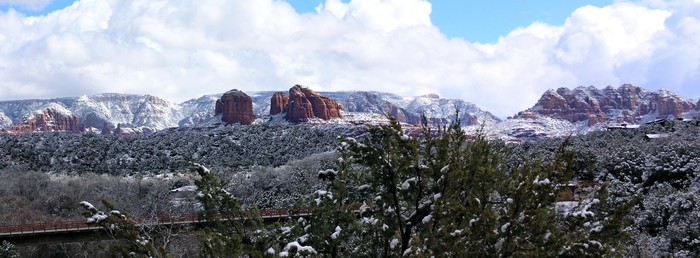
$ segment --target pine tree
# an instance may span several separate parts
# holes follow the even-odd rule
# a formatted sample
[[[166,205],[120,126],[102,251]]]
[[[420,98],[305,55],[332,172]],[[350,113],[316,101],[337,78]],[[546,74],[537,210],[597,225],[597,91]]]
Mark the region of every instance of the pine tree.
[[[420,137],[407,136],[397,120],[391,119],[389,125],[370,127],[367,138],[362,142],[349,138],[343,143],[349,147],[341,150],[341,157],[349,157],[349,165],[341,169],[339,177],[346,173],[355,175],[365,191],[361,192],[363,199],[360,210],[363,241],[358,249],[369,250],[367,256],[438,256],[443,255],[460,257],[507,256],[541,256],[615,254],[620,250],[621,236],[631,205],[615,210],[608,205],[604,191],[593,200],[577,205],[573,209],[586,209],[584,218],[576,223],[566,222],[574,219],[556,208],[558,192],[572,180],[576,163],[574,153],[568,150],[566,141],[549,160],[533,158],[520,163],[509,163],[509,148],[505,145],[488,141],[481,134],[469,140],[458,123],[432,131],[425,123]],[[620,234],[616,239],[612,234]]]
[[[20,257],[16,247],[11,243],[7,241],[3,241],[1,245],[0,246],[0,258],[18,258]]]
[[[199,178],[194,182],[198,189],[197,199],[203,207],[199,217],[205,224],[202,242],[202,255],[206,257],[237,257],[241,256],[262,257],[271,245],[271,241],[263,229],[263,222],[259,212],[255,207],[248,210],[243,209],[238,200],[222,187],[220,180],[207,168],[199,164],[194,165]]]
[[[129,218],[127,214],[115,209],[114,205],[104,199],[101,201],[103,208],[110,211],[105,212],[98,209],[89,202],[83,201],[79,204],[85,209],[83,215],[87,220],[87,224],[96,224],[103,228],[108,235],[113,239],[121,241],[122,244],[113,245],[111,250],[114,255],[119,255],[123,257],[169,257],[163,245],[157,244],[154,239],[145,235],[139,227]]]

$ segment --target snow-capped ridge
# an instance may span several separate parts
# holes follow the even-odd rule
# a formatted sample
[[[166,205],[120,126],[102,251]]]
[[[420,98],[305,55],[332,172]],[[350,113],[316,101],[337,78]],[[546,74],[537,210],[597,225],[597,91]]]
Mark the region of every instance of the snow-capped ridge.
[[[407,125],[421,125],[423,114],[431,125],[446,125],[454,122],[456,111],[460,116],[460,123],[470,133],[483,132],[491,137],[514,141],[584,133],[595,130],[601,130],[611,125],[628,124],[638,124],[661,118],[691,117],[700,114],[700,103],[683,98],[668,90],[649,91],[640,87],[626,84],[618,87],[607,86],[601,89],[592,86],[554,89],[547,90],[534,106],[503,121],[492,114],[467,101],[441,97],[436,94],[408,97],[385,92],[367,91],[317,92],[336,101],[341,107],[342,118],[323,119],[311,119],[306,123],[312,125],[357,125],[386,123],[390,116]],[[65,98],[0,101],[0,129],[22,126],[23,130],[49,128],[53,130],[74,131],[78,130],[100,133],[145,134],[170,128],[187,127],[209,127],[221,125],[221,117],[214,114],[216,102],[223,94],[204,95],[178,104],[150,95],[104,93],[90,96],[86,95]],[[276,91],[253,91],[244,93],[252,97],[253,113],[257,118],[253,123],[289,123],[281,115],[270,116],[271,98]],[[71,130],[61,129],[62,125],[71,126]],[[42,117],[37,121],[32,121],[37,116]]]
[[[66,116],[76,116],[80,118],[80,127],[90,131],[113,132],[118,129],[124,131],[156,131],[176,127],[186,127],[216,124],[214,112],[215,102],[222,94],[205,95],[179,103],[173,103],[155,96],[117,93],[103,93],[98,95],[45,99],[6,101],[0,102],[0,127],[7,128],[21,124],[48,107]],[[357,91],[347,92],[318,92],[337,101],[343,108],[343,118],[326,122],[314,120],[310,123],[345,123],[352,124],[381,123],[386,122],[386,115],[394,116],[402,122],[415,125],[420,124],[423,113],[433,124],[447,124],[452,121],[456,110],[460,111],[462,125],[488,123],[496,123],[500,120],[488,112],[480,109],[471,103],[456,99],[445,99],[436,94],[413,97],[404,97],[389,93]],[[260,121],[269,121],[270,98],[275,91],[260,91],[256,92],[246,92],[253,100],[253,111]]]
[[[590,126],[601,123],[642,123],[652,119],[683,117],[687,113],[697,110],[697,105],[694,101],[680,97],[676,94],[664,89],[651,91],[629,84],[625,84],[617,88],[610,86],[601,89],[591,86],[586,87],[580,86],[573,89],[563,88],[547,90],[533,107],[515,116],[520,118],[530,116],[530,113],[536,113],[541,115],[559,119],[563,119],[573,123],[584,121]]]
[[[507,141],[517,141],[550,137],[560,137],[570,135],[583,134],[621,125],[637,125],[659,119],[689,118],[698,115],[700,111],[700,102],[683,98],[676,94],[664,89],[649,91],[643,88],[625,83],[619,87],[608,86],[602,89],[591,86],[585,87],[581,86],[571,89],[565,87],[547,90],[534,106],[513,116],[502,122],[492,126],[486,126],[485,131],[490,137],[503,139]],[[472,128],[467,130],[476,131]]]

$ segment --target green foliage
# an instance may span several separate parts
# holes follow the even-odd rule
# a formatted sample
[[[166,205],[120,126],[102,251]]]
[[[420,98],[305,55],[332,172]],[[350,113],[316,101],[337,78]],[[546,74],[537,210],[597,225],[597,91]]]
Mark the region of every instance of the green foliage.
[[[199,128],[183,128],[175,130],[168,130],[145,136],[119,138],[114,136],[106,136],[93,134],[37,133],[18,135],[0,134],[0,167],[21,167],[29,170],[80,174],[88,172],[117,175],[131,175],[138,171],[143,174],[179,171],[189,171],[188,161],[196,161],[214,167],[237,168],[257,165],[268,166],[280,166],[291,160],[299,159],[312,154],[332,150],[335,144],[336,128],[330,127],[312,127],[301,125],[278,125],[262,124],[245,126],[237,125],[207,129]]]
[[[262,232],[263,224],[259,212],[255,208],[247,211],[242,208],[237,199],[222,187],[220,180],[205,167],[195,163],[195,169],[199,176],[195,183],[199,191],[197,199],[203,207],[199,219],[206,224],[202,241],[202,255],[206,257],[239,257],[243,256],[254,257],[262,257],[270,246],[270,239]]]
[[[599,182],[605,182],[605,189],[607,204],[600,197],[600,207],[607,205],[610,216],[631,211],[632,224],[627,231],[637,241],[629,242],[631,255],[642,257],[696,257],[698,253],[697,231],[688,229],[696,228],[698,210],[694,204],[700,167],[700,150],[697,138],[700,134],[700,124],[697,119],[689,122],[670,121],[661,125],[645,125],[636,130],[620,130],[608,132],[595,132],[571,138],[571,149],[576,151],[576,169],[578,178],[592,178]],[[550,155],[554,152],[552,147],[561,144],[562,139],[547,139],[514,146],[514,150],[520,159],[537,154]],[[666,133],[666,137],[658,139],[648,139],[645,134]]]
[[[434,131],[426,126],[418,138],[407,135],[399,123],[392,119],[389,125],[370,127],[367,137],[361,142],[352,138],[345,138],[340,148],[339,171],[330,177],[323,173],[330,181],[326,189],[317,193],[316,206],[312,204],[315,218],[310,220],[304,233],[309,245],[314,246],[318,252],[332,257],[352,255],[380,257],[408,255],[421,257],[440,256],[469,257],[500,256],[528,256],[621,255],[624,232],[631,204],[615,209],[608,203],[605,187],[593,195],[590,201],[574,205],[564,210],[557,210],[557,196],[561,186],[567,185],[574,177],[575,154],[567,149],[568,143],[562,144],[550,160],[531,159],[525,162],[509,163],[511,159],[508,146],[491,142],[480,136],[469,140],[458,123]],[[351,207],[358,207],[360,219],[352,219]],[[341,233],[332,238],[335,229],[342,229]],[[336,242],[348,244],[339,247]]]
[[[113,204],[108,201],[103,199],[101,202],[104,209],[109,210],[108,214],[99,210],[91,204],[84,201],[80,203],[84,210],[83,215],[89,224],[96,224],[102,227],[111,238],[122,241],[122,244],[112,245],[112,251],[113,255],[118,255],[124,257],[169,257],[163,245],[157,244],[155,240],[145,235],[127,215],[115,209]]]
[[[201,166],[197,168],[202,218],[208,224],[203,228],[202,254],[209,257],[236,256],[260,257],[273,255],[339,257],[359,256],[366,257],[429,256],[474,257],[506,256],[525,257],[574,257],[666,256],[695,257],[700,249],[697,219],[700,215],[697,194],[700,183],[700,147],[696,140],[700,133],[698,128],[676,123],[673,127],[643,128],[637,131],[594,132],[587,135],[510,145],[488,140],[481,136],[467,137],[458,124],[436,128],[425,127],[419,132],[407,132],[396,120],[387,125],[369,127],[359,139],[343,138],[337,153],[330,152],[278,167],[255,167],[239,169],[235,180],[242,182],[233,188],[236,198],[223,188],[221,181]],[[283,196],[301,197],[297,206],[299,212],[312,211],[312,216],[293,215],[291,219],[264,227],[252,204],[261,201],[270,206],[278,206]],[[563,187],[578,179],[595,180],[596,185],[578,195],[577,201],[561,202],[558,196]],[[667,139],[646,140],[643,135],[658,129],[671,134]]]
[[[11,243],[7,241],[3,241],[1,245],[0,246],[0,258],[18,258],[20,257],[16,247]]]

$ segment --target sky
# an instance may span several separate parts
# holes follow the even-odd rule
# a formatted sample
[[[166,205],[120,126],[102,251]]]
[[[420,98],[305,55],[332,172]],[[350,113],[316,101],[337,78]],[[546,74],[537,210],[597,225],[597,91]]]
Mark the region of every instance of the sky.
[[[154,95],[176,102],[235,89],[246,91],[286,90],[297,83],[318,91],[374,90],[412,96],[435,93],[443,97],[464,99],[503,118],[533,106],[545,90],[562,87],[595,86],[600,88],[628,83],[654,90],[665,89],[696,100],[700,94],[700,0],[581,1],[577,0],[508,1],[344,0],[224,0],[142,1],[118,0],[0,0],[0,100],[78,96],[111,92]]]

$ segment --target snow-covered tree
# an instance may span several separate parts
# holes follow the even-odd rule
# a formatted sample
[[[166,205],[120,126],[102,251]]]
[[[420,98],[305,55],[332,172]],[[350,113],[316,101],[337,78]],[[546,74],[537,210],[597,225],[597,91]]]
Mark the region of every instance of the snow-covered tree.
[[[101,226],[111,238],[123,242],[123,244],[112,245],[112,254],[124,257],[168,257],[165,247],[161,243],[157,243],[155,239],[147,235],[129,218],[127,214],[115,209],[115,207],[108,201],[103,199],[101,202],[104,209],[110,211],[103,211],[98,209],[92,204],[86,201],[79,202],[84,209],[83,214],[88,224],[93,224]]]
[[[3,241],[1,245],[0,246],[0,258],[18,258],[20,257],[18,252],[15,246],[11,243],[7,241]]]
[[[205,223],[202,245],[202,255],[206,257],[238,257],[242,256],[259,257],[266,253],[272,243],[263,228],[263,224],[259,212],[255,207],[247,210],[243,208],[236,198],[223,188],[219,179],[207,168],[199,164],[193,164],[199,177],[195,182],[198,191],[197,199],[201,205],[200,219]]]
[[[399,123],[393,119],[389,125],[371,127],[366,139],[360,141],[350,138],[345,139],[341,146],[338,172],[321,173],[334,181],[325,190],[316,193],[318,202],[310,204],[315,214],[335,214],[322,220],[310,221],[308,227],[319,231],[308,230],[304,232],[306,239],[320,239],[309,242],[312,247],[335,250],[328,237],[345,235],[344,241],[353,243],[354,247],[331,253],[340,256],[355,254],[373,257],[400,256],[449,256],[460,257],[503,256],[619,255],[623,250],[625,221],[631,205],[615,210],[608,203],[604,188],[599,194],[593,193],[591,199],[571,206],[566,211],[556,208],[558,191],[573,178],[575,165],[573,154],[566,149],[566,144],[559,148],[548,161],[533,157],[524,163],[508,163],[509,148],[502,144],[491,142],[479,136],[468,140],[458,123],[435,131],[425,126],[421,137],[408,136]],[[351,218],[351,207],[357,207],[360,219],[353,221],[330,218]]]

